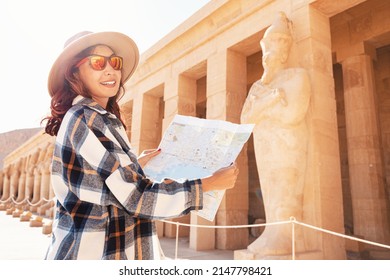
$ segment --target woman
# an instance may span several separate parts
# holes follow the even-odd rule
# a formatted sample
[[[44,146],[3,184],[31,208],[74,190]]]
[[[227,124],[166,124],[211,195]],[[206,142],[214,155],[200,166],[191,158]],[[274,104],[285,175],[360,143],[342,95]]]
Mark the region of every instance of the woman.
[[[48,86],[51,97],[51,116],[47,118],[46,133],[56,136],[55,148],[52,165],[52,184],[57,200],[57,211],[53,226],[52,242],[47,253],[46,259],[158,259],[161,255],[159,244],[153,219],[160,219],[177,217],[202,208],[202,192],[230,188],[234,186],[238,171],[235,165],[219,170],[210,177],[194,180],[188,180],[183,183],[167,180],[161,183],[155,183],[146,177],[142,169],[149,159],[158,154],[158,150],[146,151],[137,159],[129,144],[121,118],[117,100],[124,91],[123,85],[134,72],[138,61],[138,50],[133,40],[123,34],[114,32],[104,32],[98,33],[82,32],[69,39],[63,51],[54,63],[48,77]]]

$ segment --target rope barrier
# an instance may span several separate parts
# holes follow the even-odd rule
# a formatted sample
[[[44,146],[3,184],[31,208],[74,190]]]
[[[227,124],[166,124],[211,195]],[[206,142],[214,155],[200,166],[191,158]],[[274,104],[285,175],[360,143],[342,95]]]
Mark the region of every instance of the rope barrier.
[[[6,200],[0,200],[0,203],[6,203],[10,202],[13,198],[13,196],[8,197]]]
[[[50,199],[45,198],[41,198],[38,202],[34,203],[27,198],[26,198],[21,201],[19,201],[15,200],[15,196],[11,195],[13,196],[11,196],[5,200],[0,200],[0,203],[7,203],[11,201],[16,205],[20,205],[25,203],[27,200],[27,203],[31,206],[37,206],[42,203],[45,202],[50,202],[54,200],[54,198]]]
[[[376,246],[388,249],[390,249],[390,245],[383,244],[350,236],[332,231],[297,221],[295,217],[290,217],[290,221],[284,221],[268,223],[257,224],[249,225],[236,225],[226,226],[204,225],[188,224],[166,220],[161,220],[162,222],[176,225],[176,238],[175,259],[177,259],[178,253],[178,247],[179,227],[182,226],[201,228],[214,228],[212,229],[224,228],[226,229],[231,228],[235,229],[240,228],[246,228],[268,226],[280,225],[287,224],[291,224],[292,228],[292,250],[291,254],[292,256],[292,260],[296,259],[295,250],[296,252],[295,245],[295,225],[299,225],[305,227],[344,238]]]
[[[241,225],[221,226],[216,226],[202,225],[188,224],[166,220],[158,220],[165,223],[177,225],[190,227],[209,228],[236,228],[234,229],[241,228],[247,228],[265,226],[272,226],[277,225],[288,224],[292,222],[290,221],[286,221],[267,223],[260,224],[246,225]]]
[[[33,201],[27,200],[27,201],[29,205],[33,207],[37,206],[43,202],[45,200],[41,199],[37,202],[35,203],[31,202]]]
[[[41,200],[45,201],[43,202],[48,202],[53,201],[53,198],[51,199],[42,198]]]
[[[175,259],[177,259],[178,253],[178,249],[179,227],[182,226],[192,227],[205,228],[226,228],[232,228],[236,229],[241,228],[247,228],[263,226],[272,226],[276,225],[289,224],[290,222],[291,221],[286,221],[269,223],[250,225],[242,225],[222,226],[215,226],[202,225],[188,224],[166,220],[160,220],[163,222],[176,225],[176,237],[175,244],[176,242],[175,253]]]
[[[21,205],[25,203],[26,200],[27,202],[27,198],[23,199],[22,201],[18,201],[13,198],[12,197],[12,202],[17,205]]]
[[[43,197],[44,198],[41,198],[38,202],[34,203],[32,201],[28,200],[27,201],[29,205],[33,207],[37,206],[42,203],[44,202],[48,202],[55,201],[55,198],[48,199]]]
[[[352,240],[380,247],[390,249],[390,245],[383,244],[375,242],[362,239],[335,232],[321,228],[307,224],[298,221],[294,221],[294,223],[298,224],[305,227],[310,228],[315,230],[320,231],[337,236]]]

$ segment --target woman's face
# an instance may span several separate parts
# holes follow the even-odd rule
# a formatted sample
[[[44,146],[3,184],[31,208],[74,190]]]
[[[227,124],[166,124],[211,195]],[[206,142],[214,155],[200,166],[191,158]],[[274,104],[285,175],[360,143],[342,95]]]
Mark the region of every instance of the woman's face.
[[[109,98],[115,96],[118,92],[120,86],[121,76],[121,70],[116,70],[107,62],[104,69],[100,71],[92,69],[88,61],[87,61],[79,66],[79,72],[80,78],[83,83],[89,91],[92,98],[94,100],[105,109]],[[110,57],[114,52],[108,47],[103,45],[99,45],[90,53],[96,55],[101,55],[106,57]]]

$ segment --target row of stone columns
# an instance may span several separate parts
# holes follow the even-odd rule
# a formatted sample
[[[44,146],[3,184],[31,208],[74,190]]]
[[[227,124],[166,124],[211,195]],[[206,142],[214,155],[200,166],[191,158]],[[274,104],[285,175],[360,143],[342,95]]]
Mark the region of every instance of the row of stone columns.
[[[54,211],[54,194],[50,182],[50,166],[54,148],[52,143],[47,143],[46,147],[36,149],[35,152],[25,157],[21,157],[16,161],[6,166],[0,173],[0,211],[6,211],[6,215],[11,215],[15,218],[19,218],[23,222],[29,222],[31,227],[43,227],[43,233],[51,233],[51,221]],[[47,218],[48,222],[44,223],[44,218]]]

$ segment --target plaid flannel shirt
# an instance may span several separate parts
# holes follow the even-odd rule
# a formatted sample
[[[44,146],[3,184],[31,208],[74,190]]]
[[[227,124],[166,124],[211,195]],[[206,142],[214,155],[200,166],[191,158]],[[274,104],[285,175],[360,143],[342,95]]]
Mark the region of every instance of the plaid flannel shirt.
[[[57,200],[57,209],[53,225],[52,242],[46,255],[46,259],[159,259],[162,254],[153,220],[177,217],[202,208],[202,193],[201,180],[188,180],[182,184],[168,179],[161,183],[152,182],[145,175],[130,147],[125,131],[121,123],[113,114],[109,113],[92,100],[80,96],[75,98],[73,105],[64,118],[56,139],[52,165],[52,184]]]

